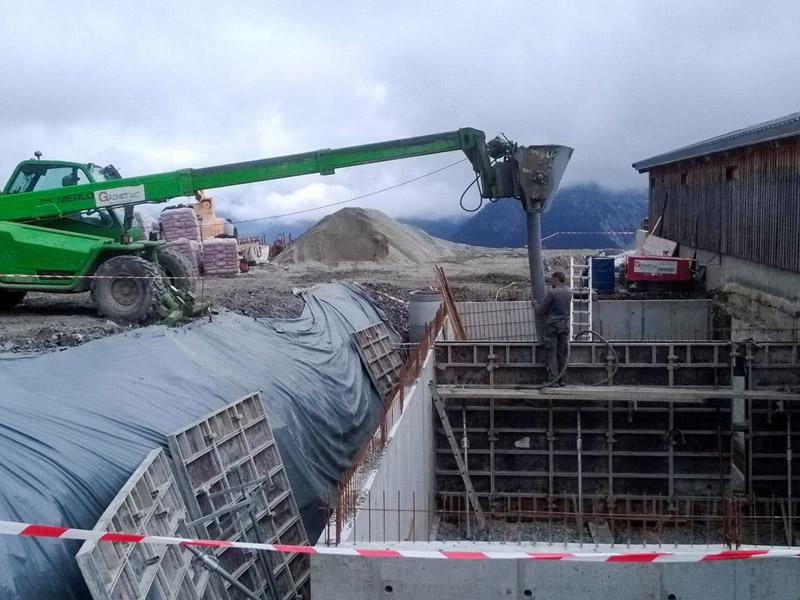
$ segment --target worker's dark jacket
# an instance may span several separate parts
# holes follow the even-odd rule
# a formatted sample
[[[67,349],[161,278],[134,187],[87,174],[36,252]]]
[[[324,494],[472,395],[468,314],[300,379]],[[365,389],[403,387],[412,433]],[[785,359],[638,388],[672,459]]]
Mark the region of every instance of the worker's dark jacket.
[[[572,293],[570,289],[566,287],[552,288],[547,292],[543,301],[539,308],[539,312],[544,316],[546,325],[551,325],[564,323],[568,325],[570,318],[570,309],[572,297]]]

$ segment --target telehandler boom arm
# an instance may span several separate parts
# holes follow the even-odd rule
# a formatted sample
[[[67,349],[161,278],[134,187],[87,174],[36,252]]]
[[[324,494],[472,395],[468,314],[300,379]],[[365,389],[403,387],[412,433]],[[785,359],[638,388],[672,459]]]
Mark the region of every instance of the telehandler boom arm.
[[[0,196],[0,221],[35,221],[93,209],[163,202],[173,198],[194,195],[198,190],[202,190],[316,173],[331,175],[339,168],[458,150],[463,150],[480,178],[485,197],[493,197],[495,176],[486,148],[484,132],[475,129],[465,128],[455,131],[338,149],[327,149],[305,153],[197,169],[184,169],[172,172],[116,179],[94,183]]]

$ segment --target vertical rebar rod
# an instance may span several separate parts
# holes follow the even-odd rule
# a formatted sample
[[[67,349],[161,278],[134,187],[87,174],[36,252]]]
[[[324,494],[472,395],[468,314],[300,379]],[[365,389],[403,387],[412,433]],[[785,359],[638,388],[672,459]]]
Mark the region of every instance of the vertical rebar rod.
[[[268,597],[272,600],[278,600],[277,582],[275,576],[275,569],[273,559],[275,555],[265,551],[260,551],[259,554],[263,561],[269,585]],[[255,507],[255,503],[252,503],[249,512],[254,535],[257,542],[261,544],[266,544],[267,540],[263,536],[258,526],[257,512]],[[273,534],[274,532],[274,522],[273,524]]]
[[[401,492],[398,487],[397,494],[397,526],[398,530],[397,537],[397,541],[405,541],[402,539],[401,526],[401,514],[402,516],[401,507]]]
[[[469,444],[467,433],[467,426],[465,401],[462,400],[462,445],[464,456],[464,466],[467,477],[469,477],[468,448]],[[470,525],[470,509],[469,490],[465,488],[465,512],[466,536],[469,540],[471,536]]]
[[[580,409],[577,409],[577,435],[576,439],[577,461],[578,489],[578,504],[577,508],[578,512],[578,517],[579,539],[581,546],[583,542],[583,497],[582,474],[582,444],[581,421],[581,413]]]
[[[787,513],[788,521],[787,542],[789,546],[793,545],[793,501],[792,478],[792,440],[790,403],[788,401],[785,407],[787,426],[786,457],[787,455]]]

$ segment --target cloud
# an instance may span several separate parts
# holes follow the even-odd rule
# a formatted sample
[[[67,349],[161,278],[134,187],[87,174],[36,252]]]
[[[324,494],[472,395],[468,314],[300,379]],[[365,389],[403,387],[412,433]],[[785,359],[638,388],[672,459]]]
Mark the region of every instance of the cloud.
[[[644,180],[629,167],[633,161],[736,128],[798,110],[796,91],[800,73],[795,32],[800,20],[800,5],[766,0],[755,10],[743,0],[646,3],[620,0],[556,2],[535,0],[383,3],[314,1],[277,5],[251,0],[230,4],[194,1],[115,3],[84,1],[60,3],[33,0],[14,3],[0,24],[0,77],[4,91],[0,123],[0,168],[6,173],[38,148],[51,158],[116,164],[124,175],[166,171],[394,139],[470,126],[483,129],[490,137],[501,130],[519,143],[564,143],[577,148],[563,185],[594,181],[613,189],[644,187]],[[213,191],[221,208],[241,218],[290,212],[287,208],[330,203],[395,185],[456,161],[454,153],[341,170],[333,178],[306,177]],[[396,216],[439,216],[458,213],[458,198],[471,179],[470,167],[462,165],[362,202]]]

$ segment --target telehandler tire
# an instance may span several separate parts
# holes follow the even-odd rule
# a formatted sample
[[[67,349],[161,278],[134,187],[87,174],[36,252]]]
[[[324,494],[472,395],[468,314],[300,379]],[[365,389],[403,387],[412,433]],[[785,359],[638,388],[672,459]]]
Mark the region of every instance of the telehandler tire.
[[[91,297],[98,313],[116,322],[131,323],[140,323],[150,320],[162,305],[162,297],[165,291],[164,281],[157,265],[137,256],[124,255],[111,258],[102,263],[97,269],[91,287]]]
[[[22,291],[18,291],[0,290],[0,311],[7,311],[12,309],[22,301],[28,292]]]
[[[194,292],[196,287],[196,282],[199,275],[196,265],[182,254],[173,248],[166,247],[158,248],[158,261],[161,268],[170,285],[180,290],[185,291]]]

